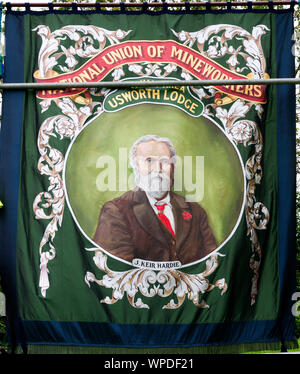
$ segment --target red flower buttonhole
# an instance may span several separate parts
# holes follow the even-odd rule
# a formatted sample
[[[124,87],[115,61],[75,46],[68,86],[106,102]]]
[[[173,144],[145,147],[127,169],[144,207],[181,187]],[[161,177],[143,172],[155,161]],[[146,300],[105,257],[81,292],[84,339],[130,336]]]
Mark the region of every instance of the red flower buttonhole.
[[[185,211],[182,213],[183,219],[187,220],[191,220],[192,219],[192,215],[187,211]]]

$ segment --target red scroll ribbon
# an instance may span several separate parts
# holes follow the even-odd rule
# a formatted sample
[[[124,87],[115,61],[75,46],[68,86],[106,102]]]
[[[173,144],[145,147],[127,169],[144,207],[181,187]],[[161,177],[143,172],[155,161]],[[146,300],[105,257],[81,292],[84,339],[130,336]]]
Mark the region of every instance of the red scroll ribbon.
[[[54,72],[56,75],[49,78],[40,78],[40,72],[36,71],[34,75],[37,82],[42,83],[60,83],[97,82],[101,81],[114,69],[127,64],[132,64],[144,62],[155,63],[167,63],[174,64],[186,70],[197,79],[202,80],[218,80],[247,79],[247,77],[234,73],[212,60],[202,55],[198,52],[174,41],[127,41],[106,48],[88,61],[77,70],[72,72],[58,75]],[[226,94],[240,98],[249,101],[262,103],[266,103],[265,89],[265,85],[225,85],[221,86],[215,86],[218,90]],[[77,95],[86,90],[82,88],[68,88],[70,89],[50,90],[43,90],[39,91],[37,97],[42,99],[49,98],[57,98],[66,96]]]

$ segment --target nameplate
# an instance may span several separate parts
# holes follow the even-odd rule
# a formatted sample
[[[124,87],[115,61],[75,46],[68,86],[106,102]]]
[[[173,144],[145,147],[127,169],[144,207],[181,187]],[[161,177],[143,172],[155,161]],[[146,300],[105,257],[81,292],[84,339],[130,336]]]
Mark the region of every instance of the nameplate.
[[[155,270],[167,270],[180,268],[182,266],[180,261],[161,262],[144,260],[136,258],[132,261],[132,263],[133,265],[141,268],[145,268]]]

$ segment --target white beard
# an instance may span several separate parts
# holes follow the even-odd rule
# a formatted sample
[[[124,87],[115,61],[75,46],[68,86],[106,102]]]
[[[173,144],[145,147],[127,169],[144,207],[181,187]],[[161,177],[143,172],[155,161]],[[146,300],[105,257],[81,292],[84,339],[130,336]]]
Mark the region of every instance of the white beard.
[[[165,196],[167,191],[168,192],[169,192],[171,187],[171,180],[167,174],[161,173],[153,172],[147,175],[142,175],[138,173],[136,176],[136,183],[138,187],[142,189],[155,199],[159,199]]]

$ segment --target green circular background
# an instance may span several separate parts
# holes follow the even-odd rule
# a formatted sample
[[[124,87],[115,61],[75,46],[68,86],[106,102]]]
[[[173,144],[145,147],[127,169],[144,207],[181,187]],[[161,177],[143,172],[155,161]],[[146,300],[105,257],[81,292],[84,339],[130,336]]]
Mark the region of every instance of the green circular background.
[[[124,109],[114,113],[103,113],[85,127],[74,140],[69,149],[65,169],[65,183],[69,205],[79,225],[88,238],[92,238],[96,229],[99,214],[102,206],[105,202],[121,195],[126,191],[111,191],[99,192],[96,183],[98,175],[105,169],[96,168],[98,157],[107,155],[116,160],[116,186],[119,187],[119,148],[127,148],[127,156],[132,145],[139,137],[149,134],[153,134],[169,138],[173,143],[178,156],[183,160],[185,156],[204,156],[204,193],[202,201],[197,201],[207,212],[210,224],[219,246],[224,242],[232,232],[240,216],[244,198],[244,175],[242,165],[236,149],[219,127],[210,120],[204,117],[192,117],[177,108],[167,105],[141,104]],[[133,174],[128,161],[123,159],[121,163],[128,162],[127,175]],[[186,195],[183,182],[183,190],[175,193]],[[195,170],[195,158],[193,158],[193,167]],[[133,175],[131,181],[134,188]]]

